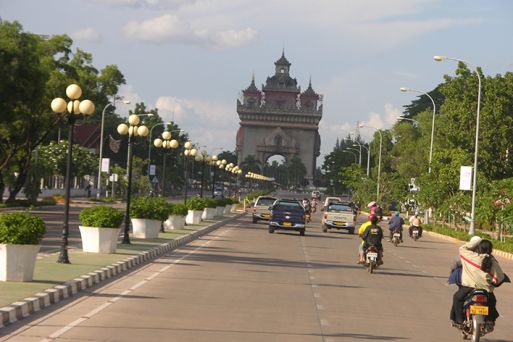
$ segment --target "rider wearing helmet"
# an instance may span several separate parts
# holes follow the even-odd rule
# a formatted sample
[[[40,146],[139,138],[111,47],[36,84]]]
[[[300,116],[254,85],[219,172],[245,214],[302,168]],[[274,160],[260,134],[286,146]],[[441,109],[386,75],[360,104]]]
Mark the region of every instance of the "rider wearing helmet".
[[[368,221],[367,221],[361,225],[358,232],[358,237],[362,237],[365,231],[372,223],[371,221],[376,218],[377,218],[376,215],[372,214],[368,216]],[[363,246],[365,241],[362,238],[362,241],[360,245],[358,250],[359,252],[359,260],[357,263],[361,264],[365,263],[364,253],[364,249]]]
[[[377,223],[379,219],[377,215],[371,215],[370,220],[371,224],[367,227],[363,233],[362,238],[364,241],[363,246],[363,251],[367,250],[368,247],[372,245],[376,247],[379,251],[380,256],[379,257],[378,265],[382,264],[382,257],[383,247],[382,245],[383,233],[382,229]]]
[[[393,217],[390,219],[389,224],[389,232],[390,230],[389,241],[392,241],[393,233],[396,231],[400,233],[400,239],[403,243],[402,238],[403,226],[405,223],[403,218],[401,217],[399,212],[395,212]]]

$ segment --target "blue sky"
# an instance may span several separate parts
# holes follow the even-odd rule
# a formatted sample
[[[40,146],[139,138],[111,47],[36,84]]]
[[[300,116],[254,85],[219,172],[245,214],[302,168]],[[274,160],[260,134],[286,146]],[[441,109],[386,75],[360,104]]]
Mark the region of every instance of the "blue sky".
[[[5,20],[18,20],[27,31],[43,34],[67,34],[74,38],[75,46],[93,54],[95,66],[99,68],[109,64],[117,64],[128,82],[120,93],[133,102],[144,101],[149,107],[157,107],[164,118],[170,120],[174,111],[174,120],[190,134],[191,140],[212,149],[218,147],[233,150],[238,122],[235,103],[241,91],[250,84],[252,72],[259,87],[274,71],[274,63],[280,56],[283,48],[291,65],[291,74],[305,90],[311,77],[314,90],[324,95],[324,115],[320,125],[321,155],[331,152],[337,137],[343,137],[353,130],[358,120],[378,128],[389,128],[401,113],[402,106],[414,99],[414,93],[401,93],[398,88],[402,86],[428,91],[443,81],[443,74],[453,74],[456,64],[449,62],[437,63],[431,58],[435,55],[445,55],[463,59],[482,67],[485,74],[492,75],[513,70],[513,46],[511,38],[513,31],[513,1],[503,0],[474,1],[446,0],[145,0],[0,0],[0,17]],[[362,136],[369,138],[373,132],[361,129]],[[131,107],[119,108],[123,114]]]

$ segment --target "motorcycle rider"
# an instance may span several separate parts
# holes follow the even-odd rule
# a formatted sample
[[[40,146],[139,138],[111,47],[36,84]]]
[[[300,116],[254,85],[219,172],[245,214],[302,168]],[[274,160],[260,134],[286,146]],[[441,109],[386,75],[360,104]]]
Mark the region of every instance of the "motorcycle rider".
[[[453,296],[453,302],[450,314],[450,317],[453,322],[453,326],[461,329],[464,318],[463,308],[466,297],[475,289],[484,290],[488,292],[488,298],[489,314],[486,320],[493,327],[495,320],[500,316],[496,309],[496,299],[493,293],[494,288],[499,286],[505,281],[505,276],[497,260],[491,255],[493,248],[492,243],[488,240],[484,240],[479,237],[473,237],[471,240],[459,248],[460,259],[462,264],[461,285],[458,290]]]
[[[410,226],[409,227],[409,236],[412,237],[414,227],[418,229],[419,234],[419,238],[422,237],[422,220],[420,217],[418,212],[414,212],[416,213],[409,219]]]
[[[312,213],[315,213],[316,211],[317,206],[318,202],[317,204],[317,199],[315,198],[313,198],[311,202],[311,205]]]
[[[361,225],[358,232],[358,236],[362,239],[361,243],[359,246],[358,251],[359,259],[357,263],[359,264],[363,264],[365,263],[364,252],[363,246],[365,241],[362,238],[366,228],[372,224],[372,219],[376,217],[376,216],[372,214],[368,216],[368,221],[367,221]]]
[[[371,219],[371,224],[365,230],[362,235],[362,239],[364,240],[363,247],[363,251],[366,251],[369,246],[373,245],[379,250],[379,255],[377,264],[379,265],[383,264],[383,245],[382,247],[383,232],[382,228],[377,224],[379,219],[375,214]]]
[[[392,241],[393,235],[395,231],[399,232],[400,236],[400,241],[403,242],[403,238],[402,233],[403,231],[404,219],[401,217],[399,212],[395,212],[393,217],[390,219],[389,224],[389,240],[387,241]]]

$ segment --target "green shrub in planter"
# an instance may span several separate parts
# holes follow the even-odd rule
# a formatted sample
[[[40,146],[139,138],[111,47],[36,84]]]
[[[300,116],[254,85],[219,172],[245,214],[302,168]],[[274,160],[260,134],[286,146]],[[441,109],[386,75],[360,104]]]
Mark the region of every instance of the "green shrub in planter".
[[[188,200],[187,199],[186,206],[188,210],[195,210],[197,211],[202,210],[206,207],[205,201],[199,198],[192,198]]]
[[[133,199],[130,209],[130,218],[147,219],[164,221],[168,218],[170,211],[171,207],[164,198],[154,197],[146,197],[140,196]]]
[[[221,206],[225,206],[226,200],[222,198],[219,198],[214,200],[216,202],[216,206],[220,207]]]
[[[79,217],[82,225],[88,227],[119,228],[122,222],[123,222],[124,214],[118,210],[114,208],[106,206],[94,206],[89,208],[83,209],[80,213]]]
[[[187,206],[181,203],[177,203],[179,204],[173,204],[171,207],[170,215],[183,216],[187,216],[188,212]]]
[[[36,245],[39,244],[46,230],[45,222],[39,217],[26,212],[24,213],[15,212],[11,213],[0,214],[0,244],[32,244]]]
[[[217,201],[213,199],[207,199],[209,198],[205,199],[204,200],[206,207],[207,208],[216,208],[217,206]]]

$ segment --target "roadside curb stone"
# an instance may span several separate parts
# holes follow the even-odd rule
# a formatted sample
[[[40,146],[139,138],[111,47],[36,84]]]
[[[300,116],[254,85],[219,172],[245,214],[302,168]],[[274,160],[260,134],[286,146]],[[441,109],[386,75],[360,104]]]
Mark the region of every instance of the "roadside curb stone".
[[[7,326],[43,309],[59,302],[80,292],[115,276],[125,272],[136,266],[146,263],[179,247],[183,246],[196,239],[211,232],[232,221],[245,215],[245,213],[237,213],[236,215],[226,220],[217,222],[211,225],[189,234],[162,244],[149,250],[96,270],[64,283],[35,294],[31,297],[15,302],[7,306],[0,308],[0,328]]]
[[[429,235],[445,240],[460,244],[464,242],[464,241],[451,237],[441,234],[429,231],[423,231]],[[513,260],[513,253],[505,252],[500,250],[494,249],[493,250],[493,255],[496,256],[510,260]]]

